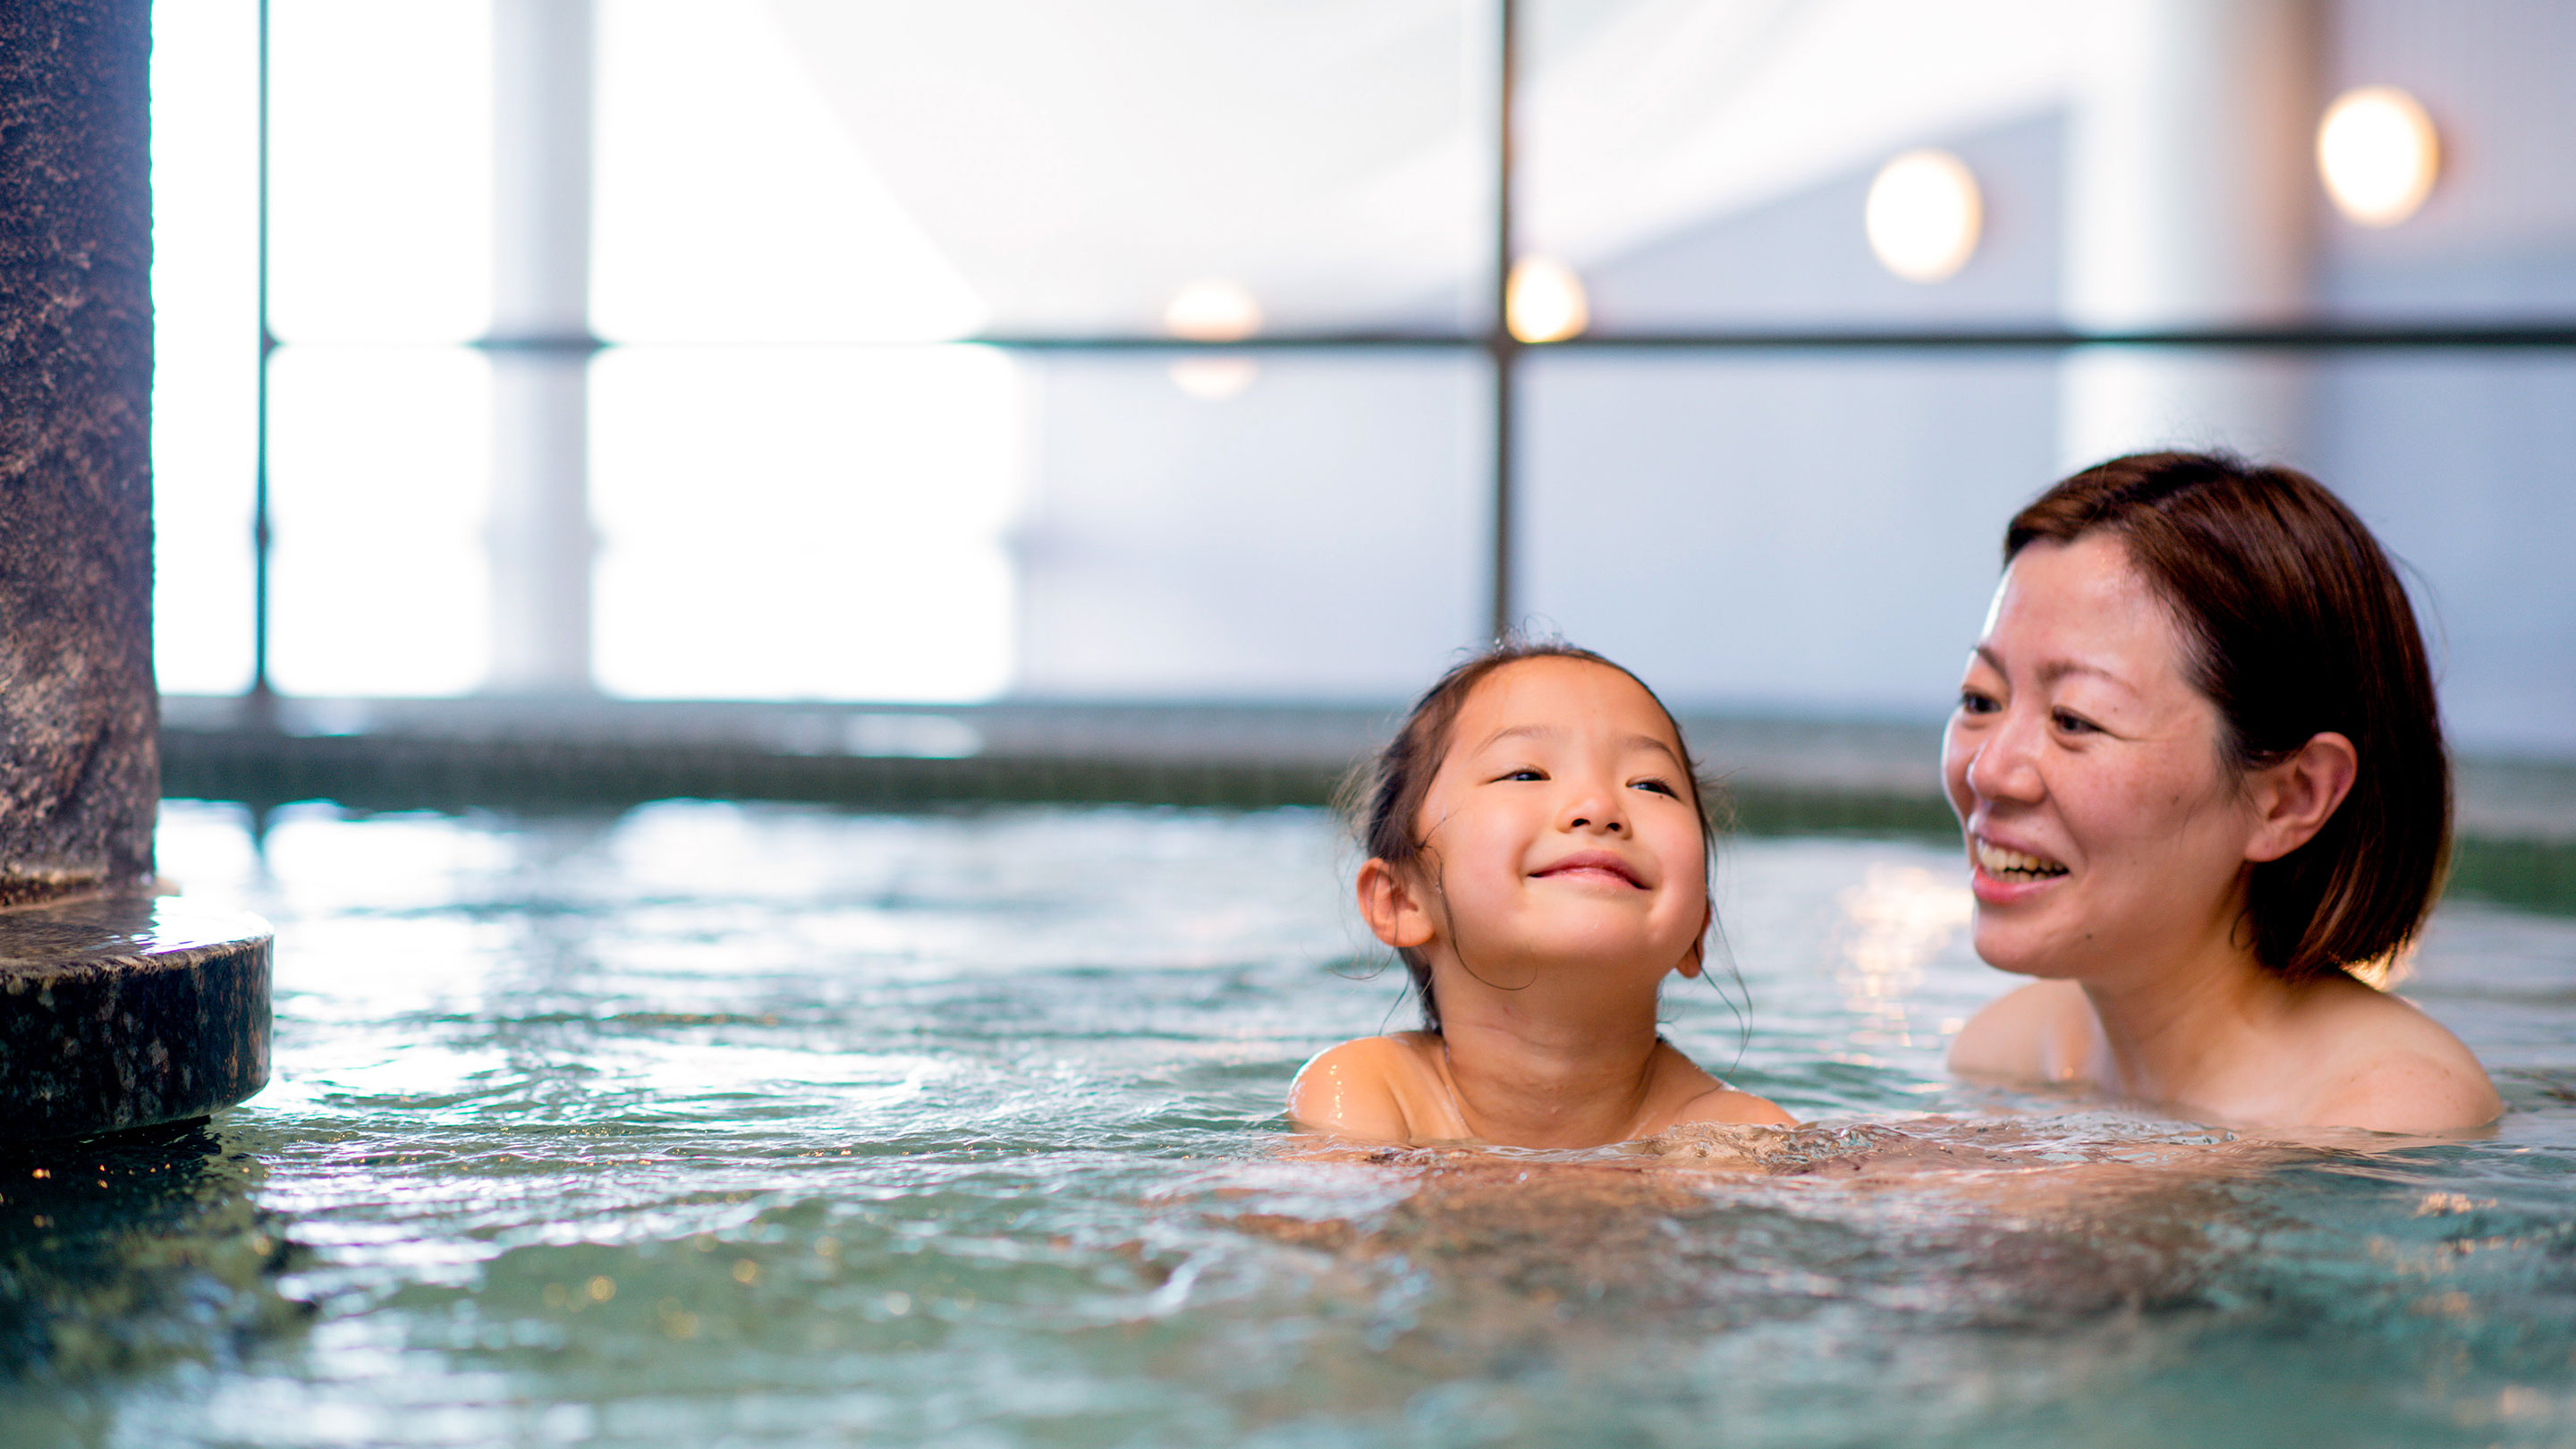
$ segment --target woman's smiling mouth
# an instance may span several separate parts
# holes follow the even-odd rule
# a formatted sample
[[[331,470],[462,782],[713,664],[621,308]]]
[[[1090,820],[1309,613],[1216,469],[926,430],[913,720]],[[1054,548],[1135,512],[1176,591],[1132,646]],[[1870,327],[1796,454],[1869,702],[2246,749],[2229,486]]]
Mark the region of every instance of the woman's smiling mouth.
[[[1996,845],[1980,837],[1972,837],[1972,847],[1977,864],[1984,873],[1997,880],[2011,882],[2031,882],[2065,876],[2069,869],[2063,865],[2038,856]]]
[[[1532,873],[1532,878],[1572,878],[1614,882],[1636,889],[1645,888],[1635,869],[1618,855],[1604,851],[1589,851],[1573,854]]]

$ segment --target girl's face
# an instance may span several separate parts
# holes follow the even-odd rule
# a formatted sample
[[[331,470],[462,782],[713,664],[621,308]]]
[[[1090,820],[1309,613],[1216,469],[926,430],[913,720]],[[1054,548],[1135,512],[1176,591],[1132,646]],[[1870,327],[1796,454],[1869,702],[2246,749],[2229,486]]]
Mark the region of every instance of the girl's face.
[[[1538,657],[1499,668],[1474,687],[1458,714],[1415,825],[1423,847],[1416,893],[1435,931],[1431,953],[1463,958],[1484,975],[1486,965],[1587,963],[1638,971],[1649,985],[1671,969],[1697,970],[1699,942],[1710,920],[1703,837],[1682,746],[1657,702],[1635,681],[1617,670],[1583,660]]]
[[[2147,973],[2227,938],[2239,911],[2259,813],[2222,754],[2218,708],[2189,681],[2184,638],[2116,537],[2096,532],[2068,544],[2037,542],[2022,550],[2005,573],[1944,740],[1944,784],[1968,838],[1978,954],[1997,968],[2037,976],[2109,981],[2126,973]]]

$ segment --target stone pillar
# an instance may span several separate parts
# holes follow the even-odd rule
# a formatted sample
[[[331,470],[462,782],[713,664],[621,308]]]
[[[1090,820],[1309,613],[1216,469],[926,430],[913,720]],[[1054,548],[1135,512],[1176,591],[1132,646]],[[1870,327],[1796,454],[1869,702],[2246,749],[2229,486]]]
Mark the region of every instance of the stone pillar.
[[[0,7],[0,907],[149,880],[158,795],[157,700],[151,655],[152,532],[149,439],[151,356],[148,0],[10,0]]]
[[[2317,186],[2311,155],[2320,36],[2313,0],[2088,0],[2092,63],[2078,90],[2069,135],[2063,309],[2068,324],[2091,331],[2265,324],[2296,320],[2308,301]],[[2165,446],[2226,447],[2270,457],[2297,457],[2304,442],[2305,364],[2295,359],[2211,350],[2088,348],[2069,355],[2061,380],[2061,455],[2069,469],[2125,452]]]
[[[270,1071],[270,932],[257,918],[181,906],[150,895],[158,793],[157,698],[151,657],[152,539],[148,419],[152,373],[149,153],[150,0],[0,0],[0,908],[0,975],[0,1143],[13,1144],[198,1118],[259,1091]]]
[[[591,574],[596,542],[587,493],[587,351],[560,346],[493,349],[495,463],[490,537],[493,590],[492,692],[515,694],[579,694],[591,691]],[[494,8],[494,338],[564,343],[587,339],[591,193],[593,7],[589,0],[507,0]]]

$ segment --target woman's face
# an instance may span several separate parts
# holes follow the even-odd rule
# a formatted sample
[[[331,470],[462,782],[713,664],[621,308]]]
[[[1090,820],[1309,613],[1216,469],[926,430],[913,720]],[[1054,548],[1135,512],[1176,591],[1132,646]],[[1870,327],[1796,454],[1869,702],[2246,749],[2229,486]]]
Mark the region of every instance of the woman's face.
[[[2096,532],[2069,544],[2029,544],[2005,572],[1944,740],[1944,783],[1966,833],[1977,910],[1975,948],[1993,966],[2020,973],[2114,984],[2124,978],[2151,979],[2164,967],[2226,940],[2239,914],[2256,812],[2221,753],[2219,711],[2187,678],[2184,638],[2116,537]]]

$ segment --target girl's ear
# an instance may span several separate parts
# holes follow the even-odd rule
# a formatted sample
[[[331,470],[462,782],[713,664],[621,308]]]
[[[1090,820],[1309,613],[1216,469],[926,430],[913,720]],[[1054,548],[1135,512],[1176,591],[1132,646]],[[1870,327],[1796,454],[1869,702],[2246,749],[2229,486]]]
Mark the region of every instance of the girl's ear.
[[[1714,921],[1713,903],[1704,906],[1703,922],[1688,951],[1676,969],[1686,979],[1698,977],[1703,972],[1707,938]]]
[[[1372,857],[1361,866],[1355,885],[1360,911],[1379,940],[1389,947],[1404,949],[1426,945],[1435,934],[1433,921],[1413,887],[1396,867],[1383,859]]]

